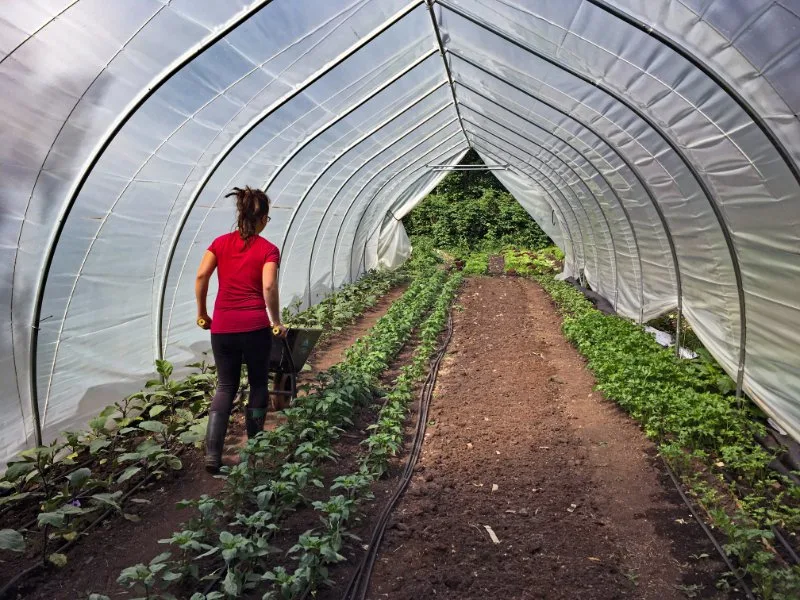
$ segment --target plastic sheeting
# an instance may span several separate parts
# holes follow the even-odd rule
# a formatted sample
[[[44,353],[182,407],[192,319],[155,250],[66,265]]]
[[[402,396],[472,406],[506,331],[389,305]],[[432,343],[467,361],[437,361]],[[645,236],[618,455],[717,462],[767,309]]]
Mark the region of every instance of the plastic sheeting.
[[[581,274],[624,315],[641,322],[680,305],[699,337],[732,377],[785,429],[800,440],[800,252],[800,83],[800,4],[795,0],[652,0],[439,0],[432,2],[395,0],[272,0],[219,2],[182,0],[53,0],[42,2],[12,0],[0,6],[0,210],[0,376],[4,393],[0,405],[0,460],[35,441],[37,413],[44,441],[85,422],[105,404],[141,384],[160,355],[180,362],[208,348],[204,334],[193,326],[192,271],[210,240],[233,227],[233,207],[223,194],[233,185],[260,185],[273,197],[273,219],[266,234],[283,248],[282,300],[311,304],[371,267],[396,265],[409,248],[398,220],[444,175],[428,165],[457,160],[470,145],[488,161],[510,165],[496,175],[565,252],[568,274]]]

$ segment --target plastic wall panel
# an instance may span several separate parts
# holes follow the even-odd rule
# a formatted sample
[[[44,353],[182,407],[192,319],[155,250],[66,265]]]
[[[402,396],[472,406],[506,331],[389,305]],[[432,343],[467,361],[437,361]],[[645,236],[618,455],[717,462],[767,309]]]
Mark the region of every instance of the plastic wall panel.
[[[357,195],[360,189],[376,178],[382,171],[395,165],[401,167],[404,161],[408,161],[454,136],[459,130],[454,109],[449,107],[420,128],[421,137],[416,136],[414,131],[408,131],[404,128],[397,129],[393,140],[387,142],[385,147],[362,158],[362,164],[344,180],[342,190],[333,192],[329,198],[313,207],[308,216],[305,226],[308,232],[304,237],[308,237],[310,243],[309,252],[300,264],[306,266],[310,260],[311,278],[310,299],[314,303],[331,291],[331,271],[334,258],[332,253],[339,228],[326,227],[344,216],[335,214],[337,208],[346,207],[349,202],[348,194]],[[329,229],[331,237],[325,237]]]
[[[319,83],[331,87],[333,82],[346,88],[347,93],[334,94],[330,103],[336,103],[333,107],[323,104],[324,110],[313,108],[299,119],[285,119],[287,126],[278,129],[271,125],[275,119],[271,118],[252,132],[224,163],[210,183],[190,217],[179,245],[170,278],[172,284],[167,295],[168,304],[164,316],[168,344],[172,323],[172,304],[178,301],[173,292],[186,270],[192,271],[202,255],[208,241],[220,233],[220,225],[227,231],[235,224],[232,199],[223,198],[233,185],[259,186],[278,167],[279,159],[291,151],[285,147],[288,140],[295,148],[308,132],[329,121],[332,113],[353,106],[419,55],[418,51],[393,56],[389,63],[379,62],[364,80],[369,86],[354,93],[352,81],[338,75],[338,69]],[[282,172],[286,175],[284,188],[271,186],[269,192],[273,202],[271,212],[270,237],[279,247],[283,245],[288,225],[301,198],[318,175],[342,148],[362,137],[404,106],[409,105],[442,82],[441,71],[433,69],[432,61],[425,61],[353,113],[327,130],[299,153]],[[425,97],[416,108],[423,110],[435,100]],[[285,271],[281,284],[288,281],[292,273]],[[299,98],[289,104],[293,106],[303,99]],[[193,301],[188,295],[183,303]],[[194,333],[190,327],[186,333]]]
[[[314,294],[325,294],[335,290],[336,249],[341,238],[347,235],[344,231],[347,217],[357,211],[360,198],[374,195],[384,181],[393,174],[404,170],[405,166],[427,156],[437,148],[450,147],[460,141],[465,143],[453,108],[449,121],[419,139],[415,136],[401,136],[392,146],[368,159],[350,181],[326,204],[325,211],[320,214],[317,229],[314,234],[316,241],[313,247],[310,267],[312,291],[312,301],[316,301]]]
[[[345,218],[336,248],[336,274],[342,283],[353,281],[365,270],[374,267],[379,259],[377,237],[380,233],[383,215],[394,213],[399,220],[409,206],[413,206],[429,194],[447,173],[431,171],[425,167],[430,164],[453,164],[463,158],[469,147],[461,132],[407,164],[401,169],[393,169],[391,173],[382,174],[382,182],[374,192],[364,193],[354,200],[349,213]],[[368,261],[366,255],[368,250],[376,255]]]
[[[628,211],[623,199],[594,166],[580,151],[530,118],[521,116],[505,107],[512,106],[507,100],[502,105],[461,86],[459,90],[459,100],[463,108],[480,113],[491,112],[493,119],[508,129],[513,130],[561,159],[580,180],[585,193],[591,194],[603,209],[604,216],[613,231],[616,260],[616,293],[611,300],[619,312],[633,318],[639,318],[641,303],[641,271],[638,245]]]
[[[284,0],[244,2],[60,0],[43,4],[11,0],[0,7],[0,182],[0,379],[7,383],[0,411],[5,458],[31,441],[30,360],[35,362],[46,438],[66,427],[83,424],[100,406],[134,386],[150,371],[166,257],[178,246],[168,274],[166,324],[175,358],[200,350],[203,337],[183,315],[194,310],[186,276],[212,236],[231,227],[233,210],[220,196],[234,183],[261,184],[321,127],[436,45],[427,6],[394,0],[335,0],[314,4]],[[555,207],[571,267],[586,267],[591,284],[617,294],[624,315],[638,303],[645,319],[675,307],[675,277],[680,269],[685,313],[701,338],[730,374],[736,372],[744,311],[747,338],[744,389],[797,438],[800,374],[794,365],[800,342],[800,263],[797,252],[800,235],[800,91],[795,73],[800,62],[800,9],[790,0],[731,2],[727,0],[569,0],[557,3],[516,0],[444,0],[434,7],[456,84],[453,92],[471,105],[472,142],[483,154],[516,162],[501,178],[539,220]],[[303,233],[320,230],[312,280],[327,287],[361,267],[377,263],[386,203],[410,202],[434,177],[403,161],[401,177],[374,155],[389,140],[380,129],[317,181],[321,169],[393,104],[388,93],[328,129],[289,162],[269,190],[277,196],[272,231],[284,230],[294,209],[301,227],[289,236],[299,265],[308,260]],[[273,106],[376,28],[415,5],[400,21],[281,108]],[[70,208],[44,290],[37,356],[31,357],[31,328],[40,273],[59,219]],[[432,56],[391,89],[399,101],[445,74],[438,56]],[[363,262],[332,251],[333,275],[317,259],[340,233],[353,231],[354,246],[370,247]],[[726,231],[742,272],[738,289]],[[411,146],[433,131],[422,126],[407,139]],[[484,23],[482,28],[455,14],[448,4]],[[384,230],[401,248],[402,234],[396,226]],[[535,52],[528,52],[486,29],[494,29]],[[612,14],[617,9],[642,22],[638,26]],[[674,242],[678,265],[672,261],[668,234]],[[283,272],[295,277],[290,257]],[[471,97],[460,82],[480,92]],[[174,232],[186,220],[180,240]]]
[[[586,276],[594,289],[614,303],[617,298],[617,260],[611,235],[597,203],[590,199],[582,190],[571,185],[571,173],[564,173],[563,166],[554,157],[528,141],[517,133],[501,129],[490,121],[477,117],[476,121],[483,121],[485,128],[468,119],[467,126],[471,136],[512,153],[521,153],[527,160],[529,173],[532,167],[538,174],[537,179],[554,182],[560,194],[577,217],[581,226],[585,242],[584,249],[587,253]]]
[[[618,190],[630,186],[629,198],[638,198],[641,210],[629,209],[634,220],[651,223],[638,238],[645,280],[645,321],[675,306],[674,287],[674,277],[666,234],[640,185],[619,158],[626,157],[630,168],[638,168],[644,181],[663,210],[676,246],[684,285],[684,302],[687,313],[704,342],[723,358],[729,368],[735,368],[738,345],[738,301],[731,263],[721,230],[713,214],[704,206],[701,191],[686,168],[668,147],[639,119],[624,107],[608,102],[570,75],[542,66],[543,72],[533,76],[501,63],[495,58],[474,52],[475,45],[470,45],[471,52],[460,48],[452,55],[452,65],[457,78],[466,81],[487,95],[507,104],[506,96],[515,101],[511,107],[523,115],[546,119],[551,130],[560,135],[571,134],[570,141],[607,163],[607,168],[598,163]],[[520,64],[529,56],[523,51],[503,42],[509,64]],[[527,95],[478,69],[467,61],[488,65],[501,77],[531,95]],[[715,295],[707,294],[710,281],[714,281]],[[493,96],[493,89],[500,89],[503,96]],[[693,231],[703,231],[702,237],[695,237]],[[540,98],[540,103],[531,102],[531,97]],[[603,140],[586,128],[590,126]],[[695,260],[700,255],[706,256],[704,260]],[[658,289],[665,290],[653,297]]]

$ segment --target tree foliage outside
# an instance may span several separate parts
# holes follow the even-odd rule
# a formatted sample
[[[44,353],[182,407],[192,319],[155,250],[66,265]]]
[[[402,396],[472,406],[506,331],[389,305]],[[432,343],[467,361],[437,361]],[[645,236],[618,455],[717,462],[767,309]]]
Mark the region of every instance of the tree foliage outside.
[[[490,171],[455,171],[444,178],[428,197],[410,212],[402,221],[409,236],[424,236],[433,239],[434,246],[445,249],[476,250],[513,246],[525,247],[535,250],[552,245],[552,241],[514,198],[503,187]],[[483,164],[478,155],[471,150],[460,164]]]

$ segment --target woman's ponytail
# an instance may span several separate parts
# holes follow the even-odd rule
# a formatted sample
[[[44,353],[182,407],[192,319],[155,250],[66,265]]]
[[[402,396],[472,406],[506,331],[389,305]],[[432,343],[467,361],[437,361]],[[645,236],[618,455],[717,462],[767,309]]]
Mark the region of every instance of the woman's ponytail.
[[[269,214],[269,199],[265,192],[259,189],[254,189],[247,186],[244,189],[236,187],[226,197],[235,197],[237,210],[237,229],[242,239],[246,241],[250,240],[257,235],[260,222]]]

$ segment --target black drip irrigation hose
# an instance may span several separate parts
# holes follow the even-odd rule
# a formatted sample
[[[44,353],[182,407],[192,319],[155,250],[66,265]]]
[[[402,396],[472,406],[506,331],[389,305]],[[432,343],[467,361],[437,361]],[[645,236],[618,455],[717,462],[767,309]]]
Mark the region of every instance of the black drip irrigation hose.
[[[725,563],[729,570],[736,578],[749,600],[756,600],[756,599],[749,587],[740,576],[719,542],[704,521],[700,518],[689,499],[684,492],[680,483],[676,476],[662,455],[662,462],[674,485],[680,496],[688,508],[693,517],[701,527]]]
[[[378,518],[369,542],[367,551],[357,568],[341,600],[364,600],[368,591],[371,577],[378,551],[391,513],[408,486],[421,451],[427,424],[430,403],[437,378],[440,365],[453,334],[452,313],[448,318],[446,333],[446,338],[431,364],[429,373],[423,385],[420,395],[420,406],[415,434],[412,444],[412,448],[396,489],[384,507]]]

